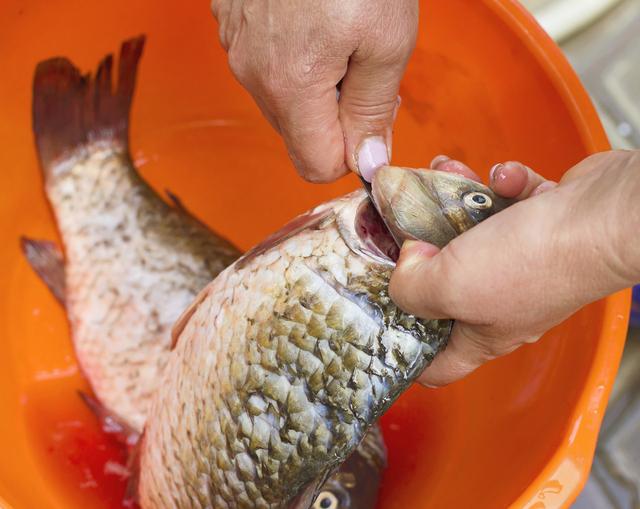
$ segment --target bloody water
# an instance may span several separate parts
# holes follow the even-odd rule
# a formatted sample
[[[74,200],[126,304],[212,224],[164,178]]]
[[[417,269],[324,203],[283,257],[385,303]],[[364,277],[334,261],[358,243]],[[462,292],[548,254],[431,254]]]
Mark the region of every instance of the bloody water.
[[[64,498],[82,507],[113,509],[131,509],[133,504],[123,504],[127,478],[127,448],[113,436],[102,431],[93,415],[86,409],[75,391],[69,389],[75,384],[69,380],[58,380],[34,385],[28,396],[26,411],[27,421],[35,441],[34,445],[39,451],[38,458],[45,464],[45,471],[64,494]]]
[[[78,390],[87,391],[86,384],[76,374],[64,375],[34,384],[25,396],[25,415],[28,428],[33,437],[33,444],[37,460],[42,463],[42,470],[70,506],[97,509],[135,509],[139,507],[130,500],[124,501],[128,478],[127,465],[127,447],[110,434],[101,429],[95,417],[76,394]],[[429,416],[428,406],[414,404],[411,390],[383,420],[385,440],[389,449],[390,466],[385,472],[383,486],[402,482],[403,475],[410,475],[423,458],[419,445],[424,442],[431,442],[433,453],[437,455],[437,437],[438,427]],[[422,422],[422,426],[411,426],[410,422],[417,417]]]

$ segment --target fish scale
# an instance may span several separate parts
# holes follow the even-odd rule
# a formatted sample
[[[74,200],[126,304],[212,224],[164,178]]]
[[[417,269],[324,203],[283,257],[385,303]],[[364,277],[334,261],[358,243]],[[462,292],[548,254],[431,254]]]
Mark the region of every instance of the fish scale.
[[[110,147],[105,149],[80,150],[75,157],[51,168],[51,176],[47,182],[47,190],[66,249],[67,306],[77,355],[84,371],[91,373],[92,387],[103,405],[118,415],[125,416],[132,427],[141,431],[148,409],[148,403],[169,355],[170,329],[182,310],[189,305],[193,297],[215,275],[237,257],[237,251],[194,221],[187,221],[180,213],[163,202],[136,174],[126,155]],[[180,236],[188,238],[188,243],[179,243]],[[178,264],[180,271],[168,270]]]
[[[81,367],[101,402],[84,399],[104,423],[124,424],[117,434],[131,445],[146,418],[142,440],[132,458],[133,475],[129,493],[138,494],[143,509],[258,508],[316,509],[330,507],[361,509],[374,507],[385,457],[377,420],[445,345],[453,324],[447,320],[422,321],[399,310],[388,296],[388,284],[399,249],[394,239],[419,239],[441,248],[462,232],[509,205],[481,184],[453,174],[394,167],[380,168],[373,177],[371,192],[376,208],[362,191],[334,200],[299,217],[247,253],[196,295],[239,252],[192,217],[172,194],[173,208],[162,201],[134,170],[128,148],[128,118],[143,37],[122,44],[116,84],[112,83],[113,57],[103,58],[95,75],[84,75],[65,58],[54,58],[38,64],[34,80],[34,134],[46,186],[67,252],[66,264],[51,242],[22,240],[26,256],[56,296],[66,306]],[[169,334],[170,323],[184,310]]]
[[[277,508],[286,507],[304,487],[339,464],[359,444],[368,428],[444,345],[451,322],[410,320],[389,300],[386,289],[393,265],[366,259],[351,250],[340,234],[338,223],[366,198],[361,191],[324,206],[333,210],[334,220],[301,232],[258,255],[245,258],[222,273],[203,292],[179,336],[177,345],[151,409],[142,445],[139,493],[143,507],[192,507]],[[178,501],[169,503],[164,493],[173,493]],[[175,399],[182,401],[182,411],[176,412]],[[209,415],[194,409],[215,408]],[[180,458],[179,466],[169,461],[170,456]],[[371,307],[380,310],[379,316],[371,316]],[[223,309],[224,320],[213,319]],[[199,461],[204,452],[209,462]]]

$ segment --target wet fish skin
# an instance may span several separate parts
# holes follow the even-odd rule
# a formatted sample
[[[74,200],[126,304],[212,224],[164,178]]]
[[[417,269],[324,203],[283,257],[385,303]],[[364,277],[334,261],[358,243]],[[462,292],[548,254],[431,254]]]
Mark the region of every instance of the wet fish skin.
[[[312,509],[373,509],[376,505],[378,494],[378,486],[382,479],[382,475],[386,466],[386,450],[380,426],[377,424],[371,427],[354,453],[341,465],[340,469],[325,482],[313,503]]]
[[[155,389],[170,352],[170,329],[180,313],[207,282],[237,257],[237,250],[165,203],[139,177],[124,154],[112,149],[94,151],[50,180],[47,189],[65,246],[66,266],[67,310],[72,329],[75,350],[83,370],[101,402],[115,414],[127,419],[134,428],[141,430],[146,416],[148,402]]]
[[[357,447],[367,430],[417,376],[445,344],[452,324],[447,320],[421,321],[397,309],[386,292],[394,263],[375,254],[361,251],[353,224],[360,207],[370,203],[361,191],[316,208],[295,236],[277,235],[267,249],[255,249],[219,275],[200,295],[179,332],[177,345],[153,404],[142,443],[140,478],[140,497],[142,508],[288,507],[307,485],[319,483]]]
[[[128,119],[137,63],[144,39],[138,38],[124,44],[121,53],[118,83],[113,87],[111,76],[112,60],[109,56],[102,61],[93,79],[85,77],[66,59],[56,58],[38,64],[34,80],[34,131],[48,199],[52,206],[65,249],[65,302],[76,353],[81,367],[101,403],[110,411],[138,432],[142,431],[150,400],[170,353],[170,329],[180,313],[206,284],[240,255],[239,251],[229,242],[213,233],[183,209],[170,207],[138,174],[132,163],[128,148]]]
[[[437,180],[433,178],[433,174],[425,171],[413,171],[408,168],[386,166],[379,169],[373,180],[372,187],[373,200],[395,237],[401,240],[422,240],[441,248],[457,236],[485,219],[511,205],[513,201],[496,195],[487,187],[480,183],[470,181],[464,177],[453,173],[439,172]]]
[[[52,204],[66,249],[66,260],[52,242],[22,239],[21,243],[28,261],[68,311],[75,346],[82,368],[100,401],[85,394],[80,394],[100,420],[109,423],[110,433],[116,431],[129,446],[136,441],[146,419],[149,399],[159,381],[170,350],[170,328],[176,317],[208,282],[241,254],[237,249],[190,214],[173,194],[167,193],[174,206],[167,205],[135,170],[128,149],[128,118],[137,62],[144,40],[139,38],[124,43],[121,53],[119,92],[112,90],[110,73],[112,58],[105,58],[94,77],[81,77],[79,71],[67,59],[52,59],[38,65],[34,86],[34,130],[48,198]],[[386,463],[386,451],[379,426],[375,425],[348,462],[327,480],[321,496],[336,497],[339,509],[369,508],[375,505],[381,473]],[[91,96],[97,111],[82,111]]]
[[[441,245],[509,204],[481,184],[443,172],[386,167],[375,174],[372,187],[377,206],[385,218],[378,216],[363,190],[316,207],[258,245],[210,283],[178,321],[173,334],[178,343],[152,406],[142,443],[139,491],[142,508],[307,508],[321,484],[354,451],[372,425],[445,346],[451,330],[451,320],[420,320],[399,310],[386,292],[393,269],[394,242],[384,222],[401,238],[413,238]]]

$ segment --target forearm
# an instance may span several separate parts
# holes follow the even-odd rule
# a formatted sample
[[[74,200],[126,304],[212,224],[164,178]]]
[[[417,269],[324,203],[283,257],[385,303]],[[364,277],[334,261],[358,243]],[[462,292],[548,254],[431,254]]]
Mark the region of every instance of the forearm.
[[[640,231],[640,151],[635,151],[631,157],[630,164],[616,174],[616,179],[619,199],[614,202],[615,209],[610,226],[611,230],[616,232],[612,242],[613,249],[610,257],[612,266],[619,268],[620,275],[624,279],[622,287],[632,286],[640,283],[640,242],[635,238]]]
[[[563,263],[576,291],[575,296],[586,303],[593,301],[624,288],[640,283],[640,243],[634,241],[634,233],[640,231],[640,162],[639,153],[616,152],[593,156],[585,162],[586,170],[575,175],[569,174],[557,189],[557,199],[567,203],[564,213],[556,228],[560,260],[565,252],[571,254]]]

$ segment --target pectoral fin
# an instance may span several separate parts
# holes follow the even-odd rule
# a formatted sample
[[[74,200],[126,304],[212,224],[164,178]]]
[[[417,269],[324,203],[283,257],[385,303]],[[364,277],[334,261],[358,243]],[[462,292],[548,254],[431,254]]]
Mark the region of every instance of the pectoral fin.
[[[20,241],[22,250],[26,259],[32,268],[47,286],[58,301],[64,306],[65,304],[65,271],[63,254],[58,246],[51,241],[30,239],[26,237],[21,237]]]

